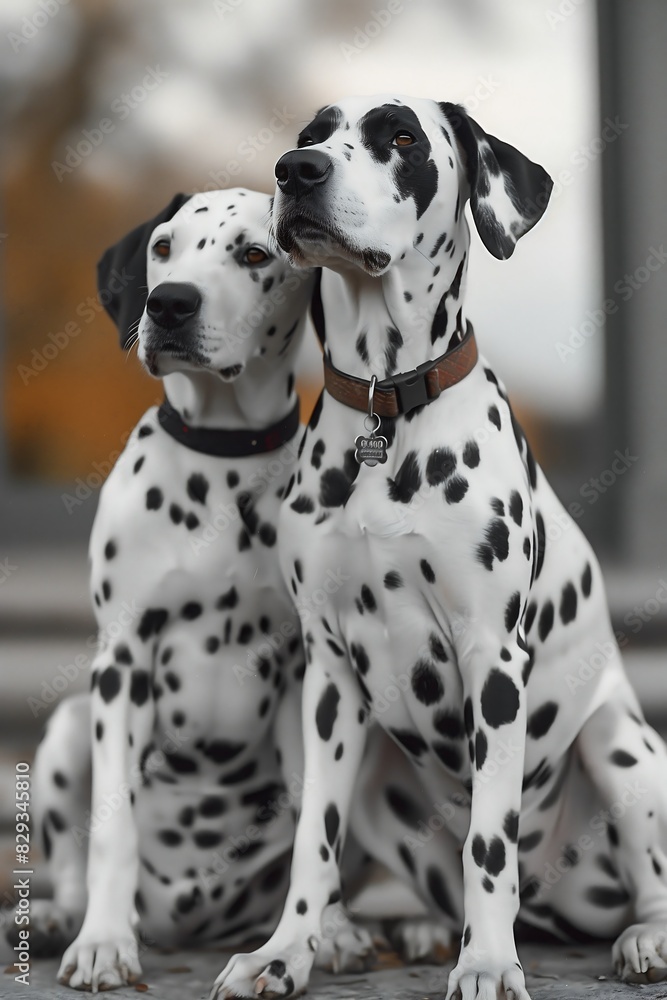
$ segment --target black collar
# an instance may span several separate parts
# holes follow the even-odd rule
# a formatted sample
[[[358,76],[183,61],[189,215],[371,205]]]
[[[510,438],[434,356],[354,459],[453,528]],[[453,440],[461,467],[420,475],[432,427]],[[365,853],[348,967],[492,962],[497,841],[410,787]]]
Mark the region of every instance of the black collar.
[[[299,425],[299,399],[287,417],[261,430],[204,428],[188,426],[166,397],[158,412],[158,421],[163,429],[182,445],[200,453],[221,457],[241,457],[273,451],[291,440],[297,432]]]

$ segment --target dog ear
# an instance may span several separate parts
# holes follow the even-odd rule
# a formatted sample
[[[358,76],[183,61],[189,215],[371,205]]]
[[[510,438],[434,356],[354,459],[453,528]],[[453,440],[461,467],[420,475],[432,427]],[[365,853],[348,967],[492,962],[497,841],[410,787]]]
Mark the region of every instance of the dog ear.
[[[470,204],[475,225],[486,248],[498,259],[507,259],[513,254],[517,240],[537,223],[545,211],[554,182],[543,168],[530,160],[515,148],[487,133],[470,117],[462,106],[441,101],[439,105],[445,115],[463,152],[470,189]]]
[[[167,206],[153,218],[138,226],[105,251],[97,265],[97,284],[99,297],[107,312],[118,328],[121,348],[125,349],[137,328],[144,309],[147,297],[147,252],[148,242],[153,231],[158,225],[172,218],[176,213],[192,196],[178,193]]]

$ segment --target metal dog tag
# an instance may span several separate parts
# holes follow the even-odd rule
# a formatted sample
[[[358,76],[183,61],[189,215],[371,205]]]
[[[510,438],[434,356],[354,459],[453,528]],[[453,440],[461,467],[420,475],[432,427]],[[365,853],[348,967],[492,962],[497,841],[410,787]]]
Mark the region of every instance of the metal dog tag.
[[[358,435],[355,439],[355,458],[359,464],[364,463],[371,467],[385,463],[387,459],[387,451],[388,443],[385,437],[375,433],[380,426],[381,421],[379,416],[373,413],[371,418],[367,416],[364,420],[364,426],[369,433],[365,435]],[[374,427],[370,430],[369,425],[373,418],[376,422]]]

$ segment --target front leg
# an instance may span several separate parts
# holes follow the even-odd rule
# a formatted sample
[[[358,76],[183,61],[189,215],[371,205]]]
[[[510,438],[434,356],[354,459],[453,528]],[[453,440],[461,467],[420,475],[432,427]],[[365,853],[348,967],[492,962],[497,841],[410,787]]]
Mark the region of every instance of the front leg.
[[[289,891],[281,920],[267,944],[251,954],[234,956],[214,983],[211,998],[251,997],[280,998],[297,995],[305,989],[322,935],[322,916],[326,907],[340,899],[340,878],[338,864],[344,840],[353,788],[365,745],[366,727],[359,687],[339,642],[320,629],[313,635],[304,681],[302,718],[305,760],[302,808],[296,832]]]
[[[113,653],[107,651],[97,656],[94,662],[91,700],[92,750],[92,804],[87,875],[88,902],[84,921],[78,936],[65,952],[58,974],[59,982],[81,990],[114,989],[136,980],[141,973],[133,924],[138,876],[138,838],[133,813],[133,797],[140,782],[139,759],[142,750],[149,742],[153,721],[153,703],[150,694],[150,673],[136,666],[136,660],[143,650],[128,643],[117,644]]]
[[[520,673],[527,656],[516,635],[498,639],[495,634],[485,630],[464,640],[458,652],[460,668],[464,683],[464,717],[469,743],[473,779],[470,827],[463,850],[465,927],[459,959],[449,978],[447,1000],[484,1000],[488,997],[516,1000],[529,1000],[514,941],[513,926],[519,907],[517,837],[521,800],[526,728],[526,699]],[[489,621],[488,615],[477,620]]]

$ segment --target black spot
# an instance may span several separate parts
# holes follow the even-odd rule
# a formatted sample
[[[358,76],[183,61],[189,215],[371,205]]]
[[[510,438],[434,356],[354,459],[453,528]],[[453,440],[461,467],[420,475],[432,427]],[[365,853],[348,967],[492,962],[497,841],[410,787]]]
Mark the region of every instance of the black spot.
[[[577,610],[577,593],[572,583],[570,581],[563,587],[559,612],[562,623],[567,624],[575,619]]]
[[[338,712],[338,706],[340,699],[340,694],[338,688],[333,682],[328,685],[320,698],[316,711],[316,724],[321,740],[328,741],[331,737]]]
[[[457,463],[456,457],[452,451],[448,448],[438,448],[431,452],[427,461],[425,471],[427,480],[430,485],[435,486],[441,484],[449,476],[455,472]]]
[[[483,716],[489,726],[496,729],[503,725],[513,722],[517,715],[520,703],[520,697],[519,692],[513,680],[505,673],[498,668],[492,668],[484,684],[481,697],[481,707]]]
[[[488,418],[494,425],[499,431],[501,428],[501,421],[500,414],[497,407],[495,405],[491,405],[488,410]]]
[[[178,846],[182,843],[183,837],[178,831],[169,829],[158,831],[157,837],[164,846],[174,847]]]
[[[105,600],[110,600],[111,594],[111,586],[109,580],[104,580],[102,583],[102,592]]]
[[[368,352],[366,331],[360,333],[355,344],[356,350],[361,359],[366,365],[369,363],[370,359]]]
[[[120,643],[115,647],[114,654],[115,661],[120,664],[127,665],[132,665],[133,661],[133,658],[129,648],[126,644]]]
[[[120,690],[121,686],[121,675],[116,667],[110,666],[103,670],[99,678],[98,687],[101,696],[104,702],[108,704],[116,697]]]
[[[490,893],[494,892],[495,887],[493,883],[488,876],[485,876],[482,881],[482,885],[485,890]]]
[[[196,846],[203,849],[211,848],[220,844],[222,840],[222,834],[214,830],[198,830],[193,835],[193,840]]]
[[[506,606],[505,613],[505,626],[508,633],[512,633],[518,620],[520,608],[520,594],[517,590],[510,598]]]
[[[467,925],[464,930],[463,941],[464,946],[466,946],[470,943],[471,937],[471,929],[470,925]]]
[[[528,735],[534,739],[538,739],[544,736],[548,732],[556,718],[559,707],[557,703],[550,701],[544,704],[530,715],[527,722],[527,729]]]
[[[544,835],[542,831],[537,830],[518,839],[518,852],[526,853],[534,849],[542,840]]]
[[[410,451],[406,456],[399,469],[394,479],[387,477],[390,499],[396,502],[408,503],[421,486],[421,475],[416,451]]]
[[[220,596],[216,604],[216,608],[220,610],[234,608],[238,603],[238,593],[235,587],[233,585],[229,590]]]
[[[469,468],[475,468],[479,465],[480,459],[480,454],[478,444],[473,440],[466,442],[463,452],[463,463]]]
[[[220,764],[224,764],[238,756],[245,748],[245,744],[234,743],[230,741],[220,739],[216,739],[207,744],[203,750],[204,754],[215,763]]]
[[[498,516],[505,516],[505,506],[502,500],[496,497],[491,499],[490,503],[493,510]]]
[[[211,654],[216,653],[220,646],[220,640],[215,636],[211,636],[206,639],[205,646],[206,651]]]
[[[454,920],[458,919],[457,915],[444,879],[441,871],[432,865],[427,868],[426,875],[426,881],[429,892],[434,901],[440,910]]]
[[[484,731],[480,729],[476,734],[475,743],[475,758],[477,770],[481,770],[486,760],[488,749],[488,741]]]
[[[97,740],[99,741],[103,738],[104,730],[104,726],[102,722],[98,720],[95,726],[95,735]]]
[[[130,700],[138,706],[145,704],[149,697],[150,691],[150,677],[147,671],[143,670],[136,670],[132,672],[130,688]]]
[[[170,671],[164,674],[164,680],[166,684],[172,692],[178,691],[181,687],[181,683],[180,679],[177,675]]]
[[[330,856],[328,848],[322,843],[319,850],[320,855],[323,861],[328,861]]]
[[[386,376],[394,374],[396,367],[398,349],[403,346],[403,338],[399,330],[394,327],[387,327],[387,334],[388,341],[385,350]]]
[[[258,535],[261,542],[268,547],[272,547],[276,543],[277,535],[276,530],[272,524],[265,522],[260,525]]]
[[[510,496],[509,507],[509,512],[511,517],[518,526],[522,526],[523,510],[523,501],[518,491],[513,490]]]
[[[470,737],[474,730],[474,715],[471,697],[466,697],[464,704],[464,722],[466,735]]]
[[[370,588],[365,583],[361,589],[361,599],[366,610],[373,613],[377,610],[377,604],[374,596]]]
[[[616,907],[625,906],[630,902],[630,897],[627,891],[621,886],[614,888],[598,886],[592,886],[587,889],[585,894],[588,901],[594,905],[608,909]]]
[[[444,488],[444,493],[446,501],[451,504],[460,502],[464,498],[468,491],[469,485],[466,479],[457,475],[448,480]]]
[[[415,800],[406,792],[402,789],[390,784],[385,788],[385,797],[389,807],[396,817],[400,820],[416,830],[418,829],[423,819],[423,811]]]
[[[298,513],[312,513],[315,508],[312,499],[301,493],[290,505],[291,509]]]
[[[199,805],[199,814],[205,817],[217,817],[221,815],[226,811],[227,805],[224,799],[218,796],[206,796]]]
[[[398,589],[404,585],[401,575],[396,571],[391,571],[387,572],[384,578],[384,585],[387,589],[392,590]]]
[[[535,581],[539,578],[542,568],[545,556],[546,538],[545,527],[543,518],[539,510],[535,517],[537,541],[537,548],[535,570]]]
[[[134,474],[137,474],[140,470],[145,460],[145,456],[140,456],[137,460],[134,465],[133,470]]]
[[[553,604],[549,599],[545,604],[541,610],[538,625],[538,632],[540,640],[544,642],[550,633],[552,629],[554,621],[554,608]]]
[[[183,606],[181,610],[181,616],[187,620],[194,620],[200,616],[203,610],[201,604],[194,601],[190,601]]]
[[[222,777],[218,783],[227,785],[243,783],[254,776],[257,770],[257,761],[251,761],[234,771],[229,772]]]
[[[528,634],[533,624],[537,609],[537,603],[533,600],[527,607],[524,618],[524,629],[526,634]]]
[[[591,592],[592,582],[592,572],[590,563],[587,563],[581,577],[581,582],[582,592],[585,597],[589,596]]]
[[[407,751],[411,754],[418,757],[427,752],[428,748],[427,744],[420,735],[409,730],[398,730],[393,728],[389,730],[390,735]]]
[[[297,914],[302,915],[306,913],[308,908],[305,899],[299,899],[296,904],[296,910]]]
[[[194,473],[189,478],[187,482],[187,492],[190,499],[201,504],[205,504],[209,487],[209,483],[203,475],[198,473]]]
[[[359,643],[352,643],[350,646],[350,653],[353,661],[356,668],[361,674],[366,675],[370,667],[370,661],[367,653],[364,647]]]
[[[399,856],[407,869],[414,875],[416,871],[416,868],[414,860],[409,850],[405,844],[401,843],[397,848]]]
[[[456,772],[460,771],[462,764],[461,754],[458,747],[439,741],[435,741],[432,745],[434,751],[440,760],[448,769]]]
[[[169,509],[169,514],[170,518],[174,524],[179,524],[182,522],[184,515],[182,508],[178,505],[174,503],[171,503]]]
[[[158,635],[168,620],[168,614],[167,610],[158,608],[159,609],[148,609],[142,616],[138,629],[138,634],[142,641],[146,641],[150,638]]]
[[[198,772],[197,762],[191,758],[177,753],[166,753],[165,759],[172,770],[179,774],[190,774]]]
[[[432,655],[435,659],[441,662],[448,662],[448,656],[444,647],[438,635],[432,633],[429,638],[429,648]]]
[[[330,847],[333,847],[339,830],[340,822],[340,818],[338,810],[334,803],[330,803],[326,808],[324,820],[325,824],[326,838]]]
[[[114,558],[117,552],[117,548],[115,542],[110,540],[106,544],[104,550],[105,559],[110,560]]]
[[[433,719],[433,726],[440,735],[454,739],[459,738],[463,735],[463,726],[461,718],[457,715],[444,709],[441,709],[435,712]]]
[[[637,764],[639,760],[626,751],[621,749],[617,749],[612,752],[609,758],[612,763],[620,767],[631,767]]]
[[[503,828],[509,842],[516,843],[518,837],[519,819],[519,815],[515,810],[511,810],[506,814],[503,825]]]
[[[161,490],[157,487],[151,487],[146,494],[146,508],[149,510],[157,510],[162,506],[163,500],[163,495]]]
[[[62,789],[68,787],[68,781],[65,775],[61,771],[57,770],[53,774],[53,778],[54,784],[58,787]]]
[[[416,698],[424,705],[433,705],[444,696],[444,688],[440,677],[432,665],[424,660],[419,660],[412,669],[411,680],[411,686]]]
[[[425,558],[420,561],[420,567],[422,574],[428,583],[434,584],[435,580],[435,574],[430,564]]]

